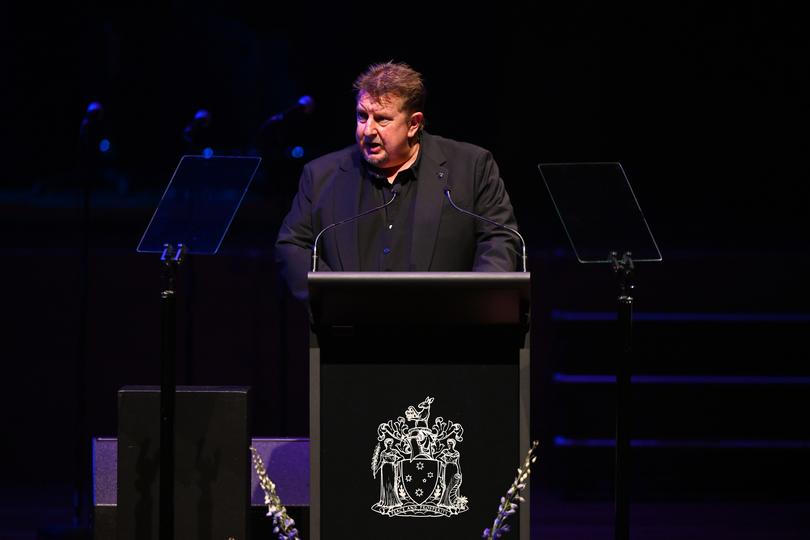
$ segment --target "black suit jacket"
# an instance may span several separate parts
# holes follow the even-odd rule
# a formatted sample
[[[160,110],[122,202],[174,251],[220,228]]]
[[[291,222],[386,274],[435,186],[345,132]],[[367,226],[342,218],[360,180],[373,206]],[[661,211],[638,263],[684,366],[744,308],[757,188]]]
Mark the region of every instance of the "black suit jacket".
[[[462,214],[450,206],[443,191],[447,183],[451,184],[453,201],[460,207],[514,228],[516,224],[512,207],[493,157],[487,150],[473,145],[423,133],[411,251],[409,271],[515,271],[519,243],[512,233]],[[311,266],[311,255],[314,238],[324,227],[359,213],[360,185],[363,180],[362,157],[355,145],[318,158],[306,165],[301,176],[299,190],[280,229],[276,245],[276,258],[284,278],[295,296],[302,299],[307,297],[306,275]],[[359,271],[358,234],[358,221],[336,227],[325,233],[319,243],[319,271]]]

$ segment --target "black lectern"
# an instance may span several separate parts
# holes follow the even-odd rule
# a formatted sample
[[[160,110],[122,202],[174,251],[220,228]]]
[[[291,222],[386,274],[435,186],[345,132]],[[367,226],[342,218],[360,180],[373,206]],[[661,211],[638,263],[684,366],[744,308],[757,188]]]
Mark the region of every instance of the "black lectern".
[[[311,536],[319,540],[353,538],[393,540],[420,538],[477,538],[494,518],[500,499],[514,477],[515,469],[529,445],[529,354],[527,334],[530,299],[530,274],[524,273],[309,273],[314,335],[310,350]],[[515,538],[529,539],[529,506],[526,502],[513,524]]]

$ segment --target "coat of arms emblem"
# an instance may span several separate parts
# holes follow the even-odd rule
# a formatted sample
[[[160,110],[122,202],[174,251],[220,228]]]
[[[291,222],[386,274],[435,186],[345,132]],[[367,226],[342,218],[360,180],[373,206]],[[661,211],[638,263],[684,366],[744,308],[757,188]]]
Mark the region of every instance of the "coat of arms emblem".
[[[371,467],[374,478],[379,477],[379,499],[370,509],[386,516],[423,517],[453,516],[468,510],[468,499],[459,493],[462,482],[458,444],[463,441],[463,427],[459,424],[436,416],[432,427],[428,425],[433,397],[427,397],[417,407],[409,406],[405,412],[405,416],[379,424],[377,436],[378,441],[372,456]]]

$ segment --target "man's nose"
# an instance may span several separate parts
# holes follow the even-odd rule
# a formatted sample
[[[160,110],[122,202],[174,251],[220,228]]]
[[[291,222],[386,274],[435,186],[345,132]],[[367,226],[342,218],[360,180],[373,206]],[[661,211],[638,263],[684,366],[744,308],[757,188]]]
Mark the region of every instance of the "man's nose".
[[[365,121],[363,132],[363,135],[367,137],[376,134],[377,128],[376,123],[370,118]]]

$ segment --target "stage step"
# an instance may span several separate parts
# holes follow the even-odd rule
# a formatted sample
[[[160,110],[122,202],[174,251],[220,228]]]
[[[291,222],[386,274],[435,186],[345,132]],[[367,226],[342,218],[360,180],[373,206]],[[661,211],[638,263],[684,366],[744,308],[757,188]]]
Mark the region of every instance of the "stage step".
[[[269,476],[276,485],[279,496],[286,506],[309,506],[309,440],[298,438],[253,438],[251,444],[261,455]],[[115,506],[117,502],[117,455],[118,443],[117,438],[99,438],[93,438],[93,494],[94,506]],[[264,493],[259,484],[254,470],[251,475],[251,493],[250,498],[252,506],[264,506]]]
[[[732,496],[789,499],[808,498],[805,487],[810,480],[807,462],[810,457],[810,425],[805,418],[810,406],[810,350],[807,339],[810,328],[810,313],[795,311],[750,312],[738,311],[694,312],[638,311],[634,318],[631,401],[631,487],[635,498]],[[548,316],[549,363],[547,384],[545,433],[552,446],[546,454],[549,484],[568,497],[610,496],[613,488],[613,438],[615,422],[615,376],[617,332],[615,315],[609,311],[575,311],[555,309]]]
[[[276,485],[277,491],[290,516],[294,519],[302,538],[308,537],[309,507],[309,440],[297,438],[252,438],[251,445],[259,451],[269,476]],[[117,525],[117,460],[118,442],[116,438],[100,438],[93,438],[93,491],[94,519],[93,540],[115,540]],[[248,516],[248,529],[251,538],[274,538],[272,518],[266,516],[267,508],[264,502],[264,493],[259,485],[256,473],[251,471],[250,509]]]

